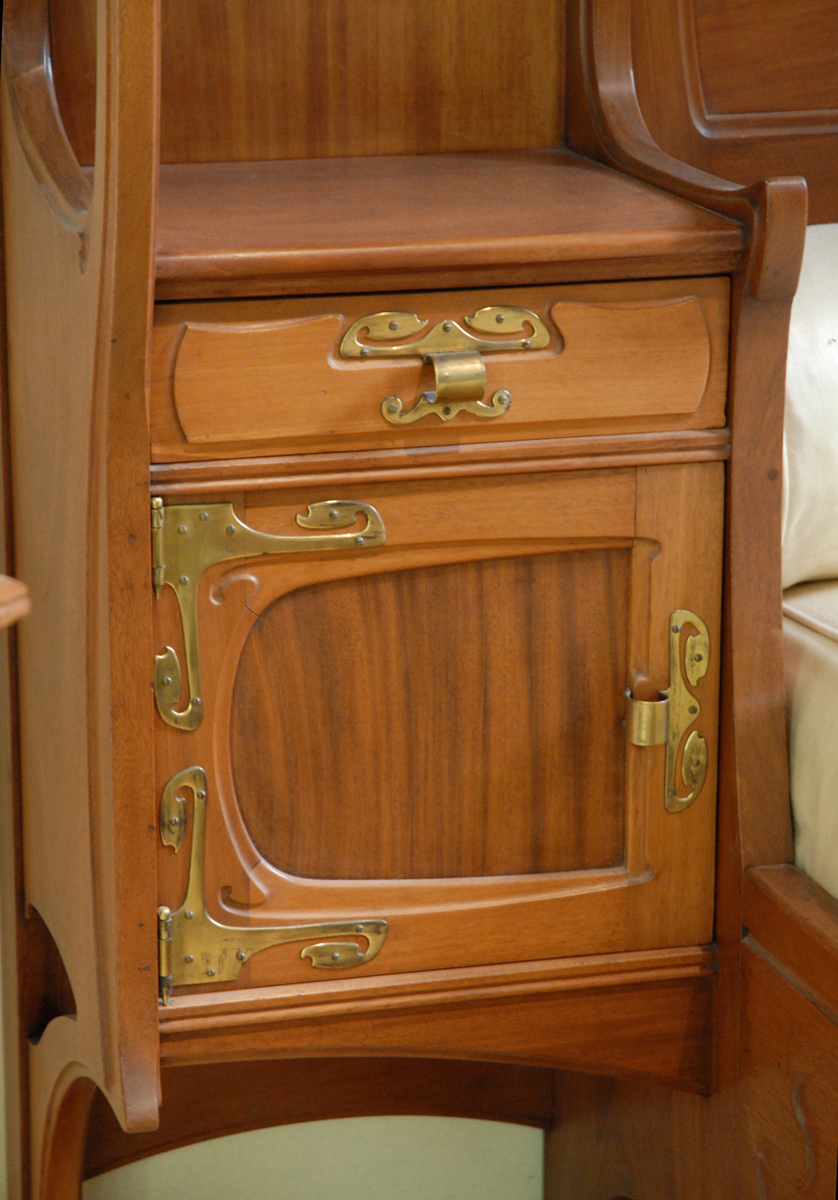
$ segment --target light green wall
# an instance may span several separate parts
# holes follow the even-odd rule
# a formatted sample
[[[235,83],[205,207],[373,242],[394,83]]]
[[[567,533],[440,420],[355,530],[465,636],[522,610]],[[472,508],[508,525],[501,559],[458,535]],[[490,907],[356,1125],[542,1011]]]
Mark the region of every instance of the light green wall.
[[[182,1200],[364,1200],[542,1200],[542,1133],[531,1128],[476,1120],[429,1117],[377,1117],[325,1121],[242,1134],[180,1149],[133,1164],[86,1183],[82,1200],[158,1200],[163,1194]]]

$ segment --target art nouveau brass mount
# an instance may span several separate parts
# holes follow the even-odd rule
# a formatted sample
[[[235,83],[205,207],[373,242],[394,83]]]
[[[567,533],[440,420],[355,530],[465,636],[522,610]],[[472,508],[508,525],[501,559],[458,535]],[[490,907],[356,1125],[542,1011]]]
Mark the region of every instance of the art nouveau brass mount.
[[[188,885],[182,905],[173,912],[166,906],[158,908],[158,929],[160,997],[163,1004],[168,1004],[174,986],[199,985],[237,980],[245,963],[257,952],[279,945],[302,940],[309,942],[299,955],[310,960],[312,967],[336,969],[360,966],[375,957],[386,939],[388,927],[384,919],[357,919],[285,926],[226,926],[214,920],[206,911],[204,881],[206,831],[207,777],[201,767],[190,767],[178,773],[167,782],[161,797],[160,824],[162,841],[177,851],[184,842],[188,817],[187,803],[178,793],[189,789],[193,795],[193,815]],[[350,936],[350,941],[314,940]],[[355,938],[364,938],[368,945],[362,950]]]
[[[626,696],[626,733],[629,743],[641,746],[666,744],[665,789],[665,806],[669,812],[680,812],[694,801],[702,789],[707,772],[708,754],[706,741],[697,730],[688,731],[698,720],[701,709],[700,703],[687,685],[694,687],[707,672],[710,653],[709,633],[702,619],[689,610],[675,610],[669,618],[670,686],[656,702],[635,700],[627,689]],[[681,778],[684,786],[689,789],[686,795],[680,794],[676,773],[680,750],[681,754]],[[682,650],[682,631],[689,626],[697,631],[684,637]]]
[[[189,698],[186,708],[180,711],[175,708],[181,697],[182,679],[177,652],[169,645],[155,660],[154,691],[157,708],[164,722],[184,730],[195,730],[203,717],[197,620],[197,591],[202,574],[211,566],[223,561],[252,557],[315,551],[367,549],[385,544],[387,534],[379,512],[369,504],[350,500],[318,501],[308,506],[307,515],[296,515],[297,524],[308,529],[327,529],[331,532],[312,536],[266,534],[249,528],[236,515],[230,503],[172,505],[164,507],[161,498],[152,499],[153,584],[158,599],[166,583],[176,592],[182,619]],[[366,525],[340,534],[331,531],[356,524],[362,516]]]
[[[435,391],[422,393],[414,406],[405,412],[399,396],[385,396],[381,408],[385,420],[397,424],[411,423],[433,413],[445,422],[464,410],[480,417],[498,417],[508,410],[512,397],[506,389],[495,391],[488,403],[484,401],[486,374],[482,353],[536,350],[549,346],[550,334],[542,319],[525,308],[490,306],[464,318],[472,333],[453,320],[440,321],[419,339],[414,338],[430,323],[411,312],[381,312],[360,318],[348,330],[341,342],[340,353],[347,358],[418,356],[434,367]]]

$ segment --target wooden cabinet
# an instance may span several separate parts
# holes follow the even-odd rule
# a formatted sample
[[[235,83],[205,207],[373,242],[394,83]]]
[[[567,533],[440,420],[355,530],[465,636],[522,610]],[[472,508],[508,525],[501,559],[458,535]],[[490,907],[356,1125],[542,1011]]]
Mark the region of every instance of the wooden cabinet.
[[[505,1064],[531,1082],[543,1067],[644,1075],[694,1091],[710,1086],[715,1030],[717,794],[726,847],[736,845],[739,804],[783,808],[783,772],[746,770],[777,723],[775,666],[747,630],[776,628],[768,529],[778,514],[778,373],[795,265],[782,248],[802,230],[803,193],[792,184],[742,191],[682,167],[652,145],[633,102],[628,3],[486,5],[324,3],[220,1],[220,9],[99,0],[97,8],[11,6],[6,17],[3,158],[14,564],[35,602],[19,643],[18,795],[8,920],[20,950],[18,1024],[11,1038],[21,1195],[75,1197],[90,1111],[89,1171],[121,1157],[201,1135],[208,1070],[223,1093],[231,1063],[309,1057],[403,1058]],[[159,1114],[162,1096],[188,1096],[192,1134],[152,1133]],[[233,1087],[227,1129],[249,1123]],[[110,1128],[98,1087],[127,1133]]]

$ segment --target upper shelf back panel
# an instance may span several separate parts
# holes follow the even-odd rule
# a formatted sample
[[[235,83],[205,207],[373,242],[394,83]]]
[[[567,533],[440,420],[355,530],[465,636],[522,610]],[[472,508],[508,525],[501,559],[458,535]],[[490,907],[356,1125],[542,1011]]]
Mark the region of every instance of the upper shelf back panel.
[[[518,0],[514,5],[496,0],[316,0],[162,0],[161,162],[201,162],[556,147],[563,135],[564,0]],[[68,133],[82,164],[92,164],[94,27],[94,0],[64,0],[53,8],[53,36],[56,88]]]

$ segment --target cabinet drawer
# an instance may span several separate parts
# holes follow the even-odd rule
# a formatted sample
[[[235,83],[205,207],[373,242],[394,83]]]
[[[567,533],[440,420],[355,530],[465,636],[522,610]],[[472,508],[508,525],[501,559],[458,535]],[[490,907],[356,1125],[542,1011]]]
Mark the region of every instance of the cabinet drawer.
[[[152,340],[152,461],[342,449],[382,448],[649,430],[710,428],[724,425],[729,290],[726,278],[471,291],[158,306]]]

